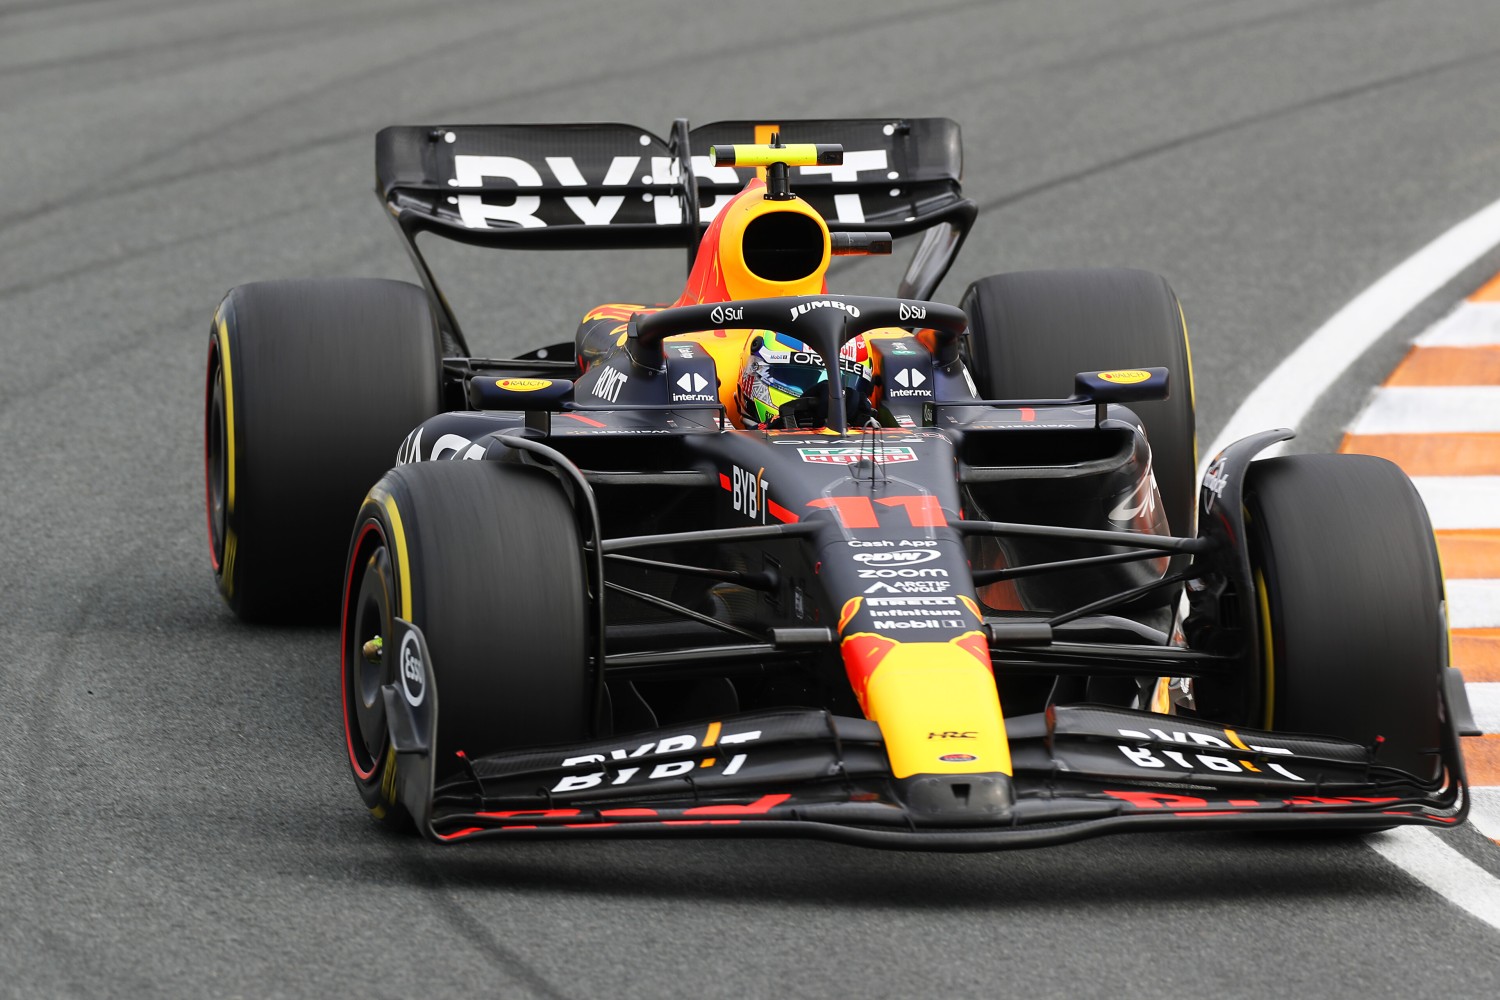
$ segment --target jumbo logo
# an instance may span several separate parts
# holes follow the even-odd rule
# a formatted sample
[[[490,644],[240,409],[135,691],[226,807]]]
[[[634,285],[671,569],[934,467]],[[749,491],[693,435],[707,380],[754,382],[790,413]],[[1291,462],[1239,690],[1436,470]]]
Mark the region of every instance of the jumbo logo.
[[[1118,384],[1136,384],[1148,380],[1151,376],[1149,372],[1138,370],[1114,370],[1097,373],[1097,377],[1106,381]]]
[[[857,318],[861,315],[859,308],[851,304],[831,299],[824,299],[801,303],[790,308],[790,318],[794,320],[816,309],[835,308],[846,312],[850,317]]]
[[[552,380],[546,379],[518,378],[506,378],[496,380],[495,385],[500,389],[513,392],[532,392],[550,388],[553,384]]]
[[[855,553],[853,557],[855,561],[869,565],[913,565],[928,562],[939,558],[940,552],[934,549],[920,549],[918,550],[903,550]]]

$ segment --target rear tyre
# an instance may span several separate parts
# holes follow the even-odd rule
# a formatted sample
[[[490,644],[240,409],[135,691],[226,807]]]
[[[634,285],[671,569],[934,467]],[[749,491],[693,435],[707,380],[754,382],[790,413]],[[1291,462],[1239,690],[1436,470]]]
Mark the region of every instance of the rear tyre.
[[[395,656],[366,659],[362,649],[374,636],[390,637],[397,615],[415,624],[425,633],[438,700],[436,763],[439,782],[460,766],[459,751],[471,759],[501,750],[581,740],[589,735],[593,692],[588,662],[588,603],[580,537],[569,500],[553,476],[534,468],[490,462],[457,460],[420,463],[395,468],[378,481],[361,508],[349,552],[344,592],[342,670],[345,735],[352,771],[363,799],[378,819],[401,815],[394,801],[395,767],[380,688],[395,681]]]
[[[1426,511],[1412,484],[1396,466],[1380,458],[1349,455],[1296,455],[1254,462],[1247,473],[1244,497],[1260,627],[1261,690],[1258,710],[1244,723],[1270,729],[1334,736],[1364,745],[1380,744],[1376,760],[1432,781],[1438,774],[1443,733],[1441,689],[1447,642],[1434,540]]]
[[[205,457],[210,559],[222,596],[239,617],[253,622],[331,621],[336,614],[350,518],[368,487],[393,464],[397,447],[411,428],[438,411],[439,371],[438,341],[424,291],[408,283],[365,278],[259,282],[233,288],[220,305],[211,331],[205,397]]]
[[[1074,375],[1080,371],[1127,367],[1167,366],[1173,379],[1171,399],[1129,404],[1145,425],[1152,451],[1153,467],[1171,530],[1180,536],[1196,533],[1196,447],[1193,382],[1185,322],[1178,300],[1163,277],[1135,269],[1021,271],[985,277],[969,287],[960,305],[970,317],[969,353],[978,390],[985,399],[1060,398],[1072,395]]]

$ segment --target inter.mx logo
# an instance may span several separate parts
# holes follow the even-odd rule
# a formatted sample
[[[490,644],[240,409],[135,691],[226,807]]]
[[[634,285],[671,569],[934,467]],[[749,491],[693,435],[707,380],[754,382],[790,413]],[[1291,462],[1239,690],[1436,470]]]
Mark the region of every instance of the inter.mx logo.
[[[921,371],[913,368],[900,370],[893,377],[893,381],[906,389],[915,390],[922,386],[927,380]]]

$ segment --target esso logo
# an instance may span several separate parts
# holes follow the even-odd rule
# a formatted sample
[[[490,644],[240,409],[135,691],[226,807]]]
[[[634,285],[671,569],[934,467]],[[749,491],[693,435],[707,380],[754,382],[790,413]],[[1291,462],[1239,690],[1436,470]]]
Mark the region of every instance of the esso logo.
[[[853,559],[858,562],[869,565],[914,565],[936,560],[940,555],[939,551],[931,549],[863,552],[854,554]]]
[[[425,672],[421,656],[416,633],[408,631],[403,638],[399,650],[398,663],[399,677],[403,692],[408,702],[414,707],[420,706],[425,698]]]
[[[743,307],[721,306],[714,307],[710,315],[713,323],[722,325],[731,322],[743,321]]]

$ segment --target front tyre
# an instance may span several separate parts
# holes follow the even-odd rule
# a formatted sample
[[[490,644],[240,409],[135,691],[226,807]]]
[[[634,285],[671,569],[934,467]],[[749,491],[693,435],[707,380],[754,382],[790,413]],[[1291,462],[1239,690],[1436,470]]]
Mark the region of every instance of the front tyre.
[[[579,531],[567,496],[551,474],[521,465],[457,460],[404,465],[382,476],[361,507],[349,551],[344,590],[341,669],[345,741],[356,786],[373,815],[384,820],[404,814],[395,800],[397,756],[392,752],[381,688],[397,681],[395,655],[365,655],[370,642],[393,635],[395,616],[415,623],[425,635],[440,706],[435,749],[438,782],[461,767],[459,752],[472,759],[501,750],[581,740],[589,735],[593,689],[590,682],[588,597]]]
[[[1431,527],[1421,499],[1405,474],[1384,459],[1352,455],[1296,455],[1254,462],[1246,475],[1244,498],[1260,628],[1260,709],[1244,723],[1270,729],[1334,736],[1367,746],[1378,745],[1376,760],[1430,781],[1438,776],[1444,723],[1440,695],[1447,648],[1438,562]]]

